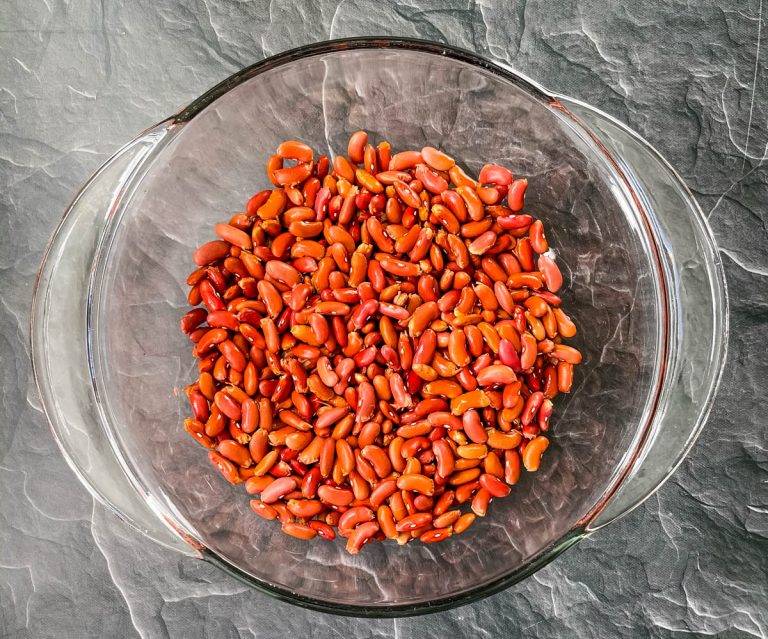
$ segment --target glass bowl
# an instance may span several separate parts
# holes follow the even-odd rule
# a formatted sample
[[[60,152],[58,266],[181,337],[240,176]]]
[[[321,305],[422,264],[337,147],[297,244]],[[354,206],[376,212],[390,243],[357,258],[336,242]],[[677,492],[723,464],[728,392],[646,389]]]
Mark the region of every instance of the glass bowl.
[[[36,379],[52,429],[70,465],[93,494],[128,522],[158,542],[216,564],[254,587],[303,606],[342,614],[392,616],[443,609],[493,593],[531,574],[576,542],[633,508],[663,483],[693,444],[710,408],[726,352],[726,294],[721,264],[705,219],[680,178],[646,142],[612,118],[580,102],[547,91],[517,73],[467,52],[420,40],[354,39],[318,44],[272,57],[236,74],[121,149],[83,187],[55,233],[41,267],[33,308],[32,343]],[[181,425],[189,409],[181,389],[197,376],[189,340],[179,332],[178,319],[187,309],[185,281],[194,247],[213,238],[212,225],[243,209],[249,196],[265,187],[264,163],[281,140],[295,138],[330,156],[344,152],[349,135],[360,128],[400,149],[436,145],[475,174],[483,163],[498,162],[529,178],[526,209],[542,219],[565,276],[564,305],[580,329],[574,344],[585,354],[570,395],[557,397],[550,446],[538,473],[526,473],[508,498],[495,500],[488,514],[465,533],[438,544],[373,544],[354,556],[346,554],[342,541],[298,541],[251,513],[244,489],[227,484]]]

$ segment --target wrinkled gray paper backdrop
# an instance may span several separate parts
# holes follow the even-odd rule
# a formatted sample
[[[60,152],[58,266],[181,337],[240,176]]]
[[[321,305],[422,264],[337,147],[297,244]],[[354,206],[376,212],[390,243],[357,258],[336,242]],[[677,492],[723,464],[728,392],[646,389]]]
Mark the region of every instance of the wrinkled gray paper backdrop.
[[[768,324],[768,172],[764,164],[768,143],[766,54],[760,43],[767,35],[761,0],[729,2],[537,2],[449,0],[378,1],[342,0],[253,2],[217,0],[77,0],[7,0],[0,5],[0,433],[0,638],[166,637],[372,637],[441,637],[581,636],[668,637],[718,634],[729,637],[768,636],[768,464],[765,343]],[[238,69],[271,54],[306,43],[334,37],[382,34],[412,36],[448,42],[509,63],[547,86],[592,103],[631,125],[660,150],[684,176],[709,218],[721,247],[731,296],[731,349],[717,404],[699,442],[673,479],[640,509],[568,553],[524,583],[487,600],[446,613],[403,620],[354,620],[300,610],[249,590],[208,565],[156,548],[95,503],[63,462],[41,411],[29,364],[28,330],[30,295],[44,246],[76,188],[121,144]]]

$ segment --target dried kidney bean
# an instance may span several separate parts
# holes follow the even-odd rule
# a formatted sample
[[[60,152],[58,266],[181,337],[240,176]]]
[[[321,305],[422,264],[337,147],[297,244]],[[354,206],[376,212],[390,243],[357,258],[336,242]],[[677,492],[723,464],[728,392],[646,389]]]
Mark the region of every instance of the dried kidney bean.
[[[186,389],[195,418],[185,419],[184,429],[209,451],[209,459],[231,483],[244,482],[253,510],[263,518],[280,520],[284,532],[299,539],[346,537],[349,553],[378,538],[433,543],[462,532],[487,511],[491,499],[507,496],[523,469],[535,472],[547,447],[554,396],[570,391],[581,352],[562,341],[576,334],[576,325],[561,308],[562,272],[552,257],[542,222],[522,212],[528,182],[499,165],[485,165],[474,181],[446,154],[432,147],[392,154],[387,141],[373,147],[364,131],[351,136],[347,154],[330,161],[299,141],[284,141],[267,163],[267,176],[276,187],[255,194],[240,213],[213,228],[219,238],[200,246],[192,256],[198,268],[187,278],[193,308],[181,318],[181,329],[193,342],[201,376]]]

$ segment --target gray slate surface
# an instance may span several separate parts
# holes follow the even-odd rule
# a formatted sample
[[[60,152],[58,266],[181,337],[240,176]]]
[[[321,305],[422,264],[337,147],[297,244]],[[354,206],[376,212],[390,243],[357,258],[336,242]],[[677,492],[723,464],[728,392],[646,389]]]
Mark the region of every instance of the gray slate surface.
[[[7,0],[0,5],[0,457],[0,636],[9,638],[168,637],[506,637],[510,636],[589,637],[768,636],[768,463],[765,338],[768,327],[768,167],[768,77],[762,0],[717,3],[713,0],[650,2],[525,2],[410,0],[404,3],[345,0],[251,2],[218,0],[77,0]],[[238,69],[268,55],[319,39],[369,34],[407,35],[443,41],[504,61],[548,86],[592,103],[632,126],[659,148],[687,180],[715,230],[725,264],[731,298],[731,348],[718,400],[700,441],[674,477],[640,509],[575,548],[525,582],[490,599],[446,613],[401,620],[354,620],[304,611],[248,590],[207,564],[155,547],[95,503],[64,464],[41,411],[29,363],[28,331],[30,296],[44,245],[76,188],[121,144]]]

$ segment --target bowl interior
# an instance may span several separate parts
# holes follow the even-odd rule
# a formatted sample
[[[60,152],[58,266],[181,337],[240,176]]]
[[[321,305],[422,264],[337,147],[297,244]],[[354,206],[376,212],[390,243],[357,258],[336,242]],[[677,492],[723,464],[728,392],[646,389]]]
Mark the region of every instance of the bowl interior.
[[[258,71],[184,123],[177,125],[132,192],[122,202],[102,256],[93,312],[94,370],[107,424],[123,457],[158,511],[177,521],[208,548],[255,579],[303,597],[342,606],[418,605],[456,596],[518,571],[550,550],[593,509],[616,478],[649,411],[656,379],[661,338],[657,272],[645,232],[608,163],[569,116],[524,84],[454,58],[408,49],[341,49]],[[190,412],[181,389],[197,377],[189,341],[178,332],[178,318],[187,310],[185,278],[192,269],[191,252],[198,245],[213,238],[212,225],[242,210],[250,195],[268,186],[264,171],[266,159],[283,139],[301,139],[328,156],[344,152],[350,133],[365,128],[375,142],[387,138],[395,150],[433,145],[449,153],[474,175],[485,162],[501,163],[530,180],[526,210],[543,219],[549,241],[564,272],[563,306],[580,328],[574,343],[585,354],[570,395],[556,397],[549,449],[538,473],[524,475],[507,499],[494,501],[487,515],[465,533],[438,545],[378,543],[351,557],[338,542],[294,540],[251,512],[243,486],[229,486],[208,461],[205,453],[183,430],[182,421]]]

